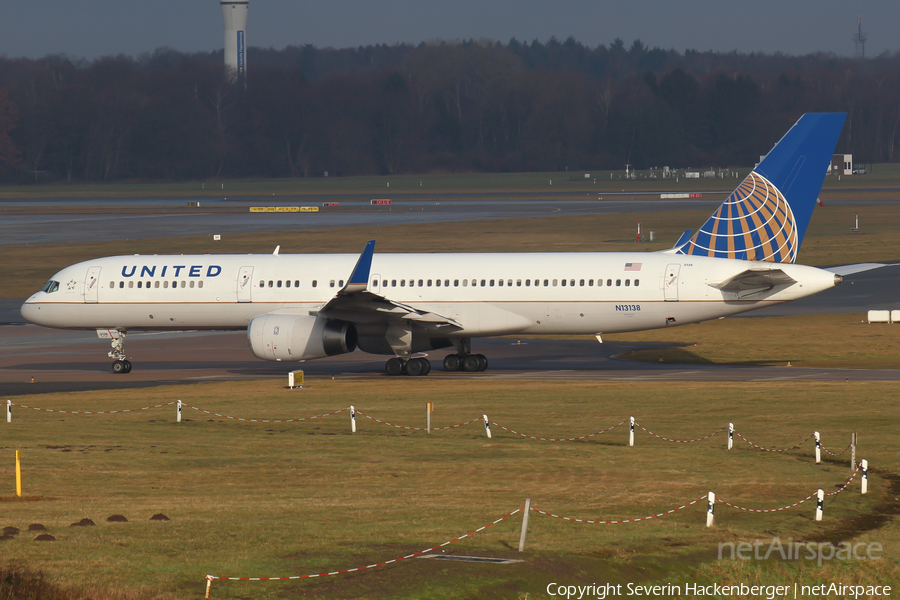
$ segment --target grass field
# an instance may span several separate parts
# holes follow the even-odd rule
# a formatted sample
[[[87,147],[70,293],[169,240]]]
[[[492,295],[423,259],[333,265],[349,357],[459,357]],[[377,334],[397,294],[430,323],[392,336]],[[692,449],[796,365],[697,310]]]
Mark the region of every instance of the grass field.
[[[5,556],[23,560],[65,586],[85,586],[148,597],[200,597],[205,575],[266,576],[303,575],[367,565],[428,548],[493,521],[532,499],[534,508],[585,519],[630,519],[669,510],[713,491],[733,504],[771,509],[793,503],[819,488],[832,492],[850,476],[847,455],[814,465],[811,441],[788,453],[760,452],[737,438],[735,450],[726,451],[724,433],[694,444],[667,443],[638,430],[636,446],[628,449],[626,426],[581,441],[544,442],[516,436],[494,425],[490,441],[479,423],[430,434],[388,427],[358,415],[359,432],[351,435],[347,413],[296,423],[247,423],[218,418],[185,408],[185,421],[177,425],[173,406],[141,412],[91,416],[15,410],[13,424],[3,424],[1,480],[13,490],[12,451],[22,451],[26,502],[2,496],[2,526],[45,525],[57,542],[37,543],[29,531],[2,542]],[[833,578],[900,583],[895,556],[900,547],[900,528],[890,520],[898,509],[896,384],[649,384],[387,381],[378,384],[313,379],[307,389],[290,391],[271,381],[154,388],[139,395],[98,392],[18,397],[17,403],[61,410],[117,410],[181,399],[191,405],[234,416],[270,419],[312,416],[355,404],[360,411],[391,423],[424,427],[424,400],[435,401],[434,426],[459,423],[482,415],[513,430],[539,436],[570,437],[596,432],[634,415],[640,424],[664,436],[688,439],[708,435],[730,421],[750,440],[773,449],[793,446],[818,428],[826,447],[842,451],[852,431],[860,431],[859,457],[871,461],[871,494],[861,497],[858,482],[827,501],[825,522],[815,523],[811,501],[784,512],[755,515],[718,505],[716,528],[705,529],[705,502],[653,521],[613,525],[571,523],[532,513],[526,553],[517,553],[520,514],[446,548],[447,553],[524,558],[517,565],[483,565],[415,559],[361,573],[290,582],[214,582],[213,598],[306,596],[332,598],[546,598],[546,584],[713,581],[810,581]],[[888,560],[817,565],[804,561],[716,561],[718,543],[777,538],[787,540],[880,542]],[[94,520],[97,527],[69,527],[84,517]],[[126,515],[129,523],[106,523],[112,514]],[[150,516],[162,511],[171,522],[150,522]]]

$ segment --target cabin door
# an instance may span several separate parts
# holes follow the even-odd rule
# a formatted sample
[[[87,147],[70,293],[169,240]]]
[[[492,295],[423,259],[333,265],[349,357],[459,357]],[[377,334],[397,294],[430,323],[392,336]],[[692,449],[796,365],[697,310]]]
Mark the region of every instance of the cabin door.
[[[100,275],[101,267],[97,266],[89,267],[85,281],[84,296],[84,303],[98,303],[98,291],[100,284]]]
[[[677,264],[670,264],[666,267],[666,271],[664,279],[664,297],[665,301],[678,301],[678,283],[680,268],[681,265]]]
[[[246,266],[240,268],[237,281],[237,302],[252,302],[252,282],[253,266]]]

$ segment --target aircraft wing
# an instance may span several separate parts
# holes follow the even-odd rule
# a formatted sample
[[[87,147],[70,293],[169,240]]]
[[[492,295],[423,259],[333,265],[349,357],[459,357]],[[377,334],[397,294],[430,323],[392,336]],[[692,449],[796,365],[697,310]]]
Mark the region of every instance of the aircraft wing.
[[[779,285],[791,285],[797,282],[780,269],[748,269],[721,282],[708,284],[713,287],[724,291],[744,294],[748,293],[756,293],[770,290]]]
[[[407,304],[397,302],[369,290],[368,283],[372,260],[374,253],[375,241],[371,240],[367,244],[359,259],[346,285],[330,300],[319,309],[317,313],[354,322],[369,322],[379,320],[407,320],[412,321],[423,327],[432,329],[447,328],[451,330],[462,330],[462,325],[451,318]]]
[[[843,276],[846,276],[875,269],[887,266],[891,266],[893,265],[878,263],[860,263],[862,264],[845,265],[826,268],[824,270]]]

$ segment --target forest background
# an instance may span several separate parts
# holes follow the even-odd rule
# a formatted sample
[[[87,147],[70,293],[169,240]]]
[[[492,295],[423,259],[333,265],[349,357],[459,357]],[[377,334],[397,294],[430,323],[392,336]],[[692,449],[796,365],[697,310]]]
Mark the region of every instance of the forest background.
[[[290,46],[281,50],[249,48],[247,80],[235,82],[223,68],[222,52],[184,53],[165,48],[138,57],[112,56],[89,61],[56,55],[36,59],[0,57],[0,181],[7,183],[87,181],[172,181],[223,178],[340,176],[381,174],[546,171],[671,167],[752,166],[803,112],[841,111],[849,114],[836,152],[853,154],[855,163],[896,162],[900,157],[897,147],[900,124],[900,52],[857,60],[823,53],[802,56],[665,50],[634,41],[630,47],[620,40],[591,49],[571,38],[561,41],[552,38],[546,43],[474,41],[370,46],[342,49]]]

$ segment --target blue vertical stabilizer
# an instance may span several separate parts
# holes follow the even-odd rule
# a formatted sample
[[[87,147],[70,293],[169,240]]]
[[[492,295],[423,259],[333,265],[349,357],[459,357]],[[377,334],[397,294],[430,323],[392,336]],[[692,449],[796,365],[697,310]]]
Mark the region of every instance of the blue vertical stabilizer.
[[[724,258],[780,262],[795,262],[846,117],[845,113],[809,113],[802,116],[710,218],[677,253]]]

